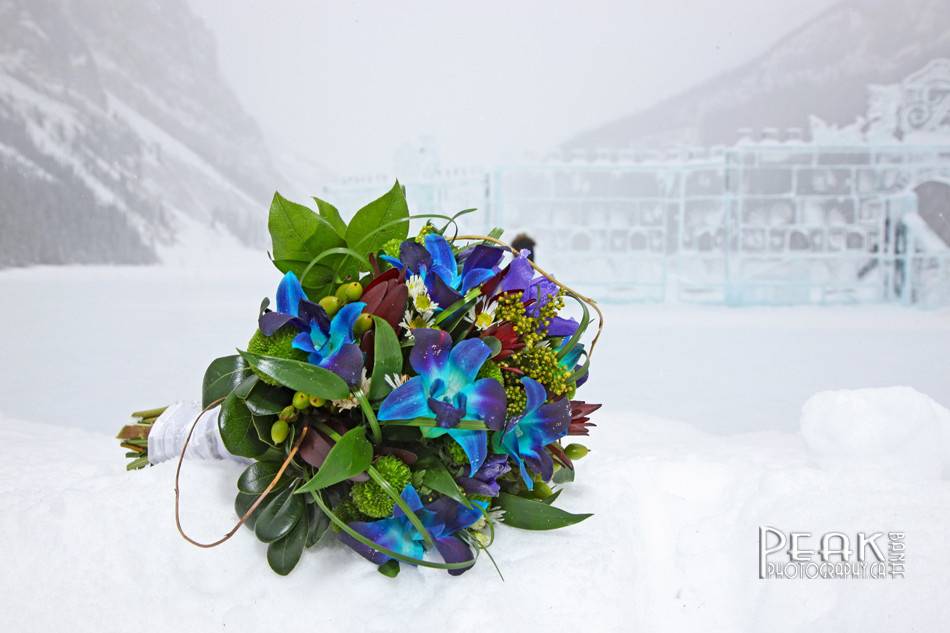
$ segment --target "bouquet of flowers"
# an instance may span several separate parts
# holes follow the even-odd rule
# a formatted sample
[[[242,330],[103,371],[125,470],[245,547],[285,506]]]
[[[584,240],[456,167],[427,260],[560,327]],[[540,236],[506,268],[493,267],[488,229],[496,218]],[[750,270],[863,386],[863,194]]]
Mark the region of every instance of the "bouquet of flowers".
[[[273,263],[283,274],[276,289],[274,308],[265,298],[259,310],[256,329],[242,350],[212,361],[203,379],[203,410],[190,426],[180,450],[176,480],[176,516],[181,534],[203,548],[220,544],[245,524],[267,547],[267,561],[276,573],[289,574],[305,551],[330,533],[380,568],[379,572],[395,577],[401,563],[438,568],[460,575],[492,544],[496,522],[534,531],[573,525],[591,515],[569,513],[554,506],[559,486],[574,480],[574,462],[589,452],[582,444],[563,444],[567,435],[588,435],[589,414],[600,407],[576,399],[576,391],[586,380],[596,335],[586,349],[582,338],[597,314],[597,336],[604,320],[595,302],[569,289],[534,264],[529,253],[506,245],[498,228],[483,236],[457,235],[457,215],[409,214],[404,189],[398,183],[387,193],[358,211],[347,225],[332,205],[316,198],[316,212],[275,195],[269,216]],[[185,533],[178,515],[178,475],[196,424],[210,415],[216,423],[209,427],[226,452],[249,463],[237,481],[235,508],[240,521],[216,543],[199,543]],[[119,434],[134,469],[148,464],[156,430],[168,412],[149,410]],[[577,302],[579,320],[562,316],[567,299]],[[412,218],[427,220],[417,235],[408,234]]]

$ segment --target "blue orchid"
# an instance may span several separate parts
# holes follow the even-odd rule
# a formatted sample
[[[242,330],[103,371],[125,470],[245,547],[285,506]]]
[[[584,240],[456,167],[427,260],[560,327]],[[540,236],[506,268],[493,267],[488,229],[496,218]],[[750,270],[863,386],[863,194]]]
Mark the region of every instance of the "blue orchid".
[[[510,419],[507,424],[503,434],[496,434],[497,449],[502,450],[513,458],[518,465],[523,481],[529,490],[533,490],[533,481],[526,467],[540,474],[544,481],[548,481],[553,473],[553,460],[545,447],[564,436],[568,433],[571,418],[569,401],[565,398],[546,405],[547,394],[544,386],[526,376],[521,379],[526,391],[527,402],[523,413]]]
[[[415,341],[409,360],[417,375],[390,393],[382,403],[377,417],[381,421],[428,418],[437,420],[438,426],[422,428],[423,435],[432,438],[447,434],[463,449],[471,465],[470,477],[475,475],[487,455],[487,431],[455,429],[461,419],[480,420],[491,430],[500,430],[505,418],[506,398],[503,386],[497,380],[490,378],[477,379],[478,372],[491,354],[490,348],[480,339],[466,339],[453,346],[451,337],[447,332],[433,329],[416,329],[412,331]]]
[[[309,354],[309,362],[334,372],[346,381],[352,388],[360,383],[363,364],[363,355],[354,338],[353,325],[367,304],[360,302],[354,302],[346,305],[338,311],[332,320],[316,318],[310,319],[308,331],[301,332],[293,339],[292,346]]]
[[[317,304],[310,302],[299,280],[293,272],[287,272],[281,280],[277,288],[276,297],[277,311],[266,310],[259,318],[259,328],[264,335],[271,336],[282,327],[289,324],[301,331],[308,330],[310,321],[316,319],[329,323],[325,311]]]
[[[488,505],[483,502],[474,501],[472,509],[444,496],[424,506],[414,487],[409,483],[400,494],[408,506],[418,517],[431,536],[441,556],[447,563],[458,563],[475,560],[469,546],[455,534],[477,522]],[[378,545],[408,557],[422,559],[425,551],[422,535],[397,504],[391,517],[371,522],[353,522],[348,525],[355,531]],[[376,565],[385,564],[391,557],[361,543],[345,532],[340,532],[339,539]],[[461,575],[467,568],[448,570],[451,575]]]
[[[497,479],[511,470],[506,454],[491,454],[485,461],[473,477],[457,477],[456,479],[460,486],[468,493],[487,496],[498,496],[500,492],[500,485]]]
[[[383,254],[381,258],[400,270],[405,269],[412,274],[421,276],[430,295],[443,309],[458,301],[470,290],[482,284],[497,274],[496,266],[503,256],[503,250],[485,245],[478,245],[466,251],[461,272],[452,247],[442,235],[437,233],[428,233],[424,239],[424,247],[413,240],[406,240],[400,246],[400,255],[398,259]]]

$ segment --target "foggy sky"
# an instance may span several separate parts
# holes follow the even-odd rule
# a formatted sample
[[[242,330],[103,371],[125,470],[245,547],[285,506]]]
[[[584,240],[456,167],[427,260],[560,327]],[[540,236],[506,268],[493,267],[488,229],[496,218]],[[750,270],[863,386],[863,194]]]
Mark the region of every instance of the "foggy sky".
[[[408,2],[353,2],[188,0],[218,38],[221,67],[247,109],[259,121],[272,146],[302,153],[340,175],[389,170],[395,148],[426,133],[437,138],[444,163],[467,164],[498,162],[526,150],[544,150],[579,131],[635,111],[753,57],[790,30],[832,4],[832,0],[768,0],[756,3],[745,0],[637,2]]]

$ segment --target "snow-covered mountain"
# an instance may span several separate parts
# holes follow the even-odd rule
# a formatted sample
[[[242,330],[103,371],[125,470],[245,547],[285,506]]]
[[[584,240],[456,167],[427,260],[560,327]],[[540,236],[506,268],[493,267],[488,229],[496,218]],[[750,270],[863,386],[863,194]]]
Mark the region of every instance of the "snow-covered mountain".
[[[783,38],[764,54],[750,62],[647,109],[580,134],[566,141],[565,148],[607,148],[634,145],[703,144],[734,143],[739,128],[796,127],[807,129],[810,115],[816,115],[828,123],[849,124],[866,111],[869,84],[895,84],[937,57],[950,57],[950,3],[946,0],[852,0],[840,2]]]
[[[182,0],[138,0],[134,2],[104,2],[100,0],[0,0],[0,267],[38,263],[146,263],[172,258],[181,245],[210,238],[218,248],[225,244],[259,246],[265,243],[267,206],[273,190],[282,184],[257,125],[243,110],[219,70],[213,37]]]

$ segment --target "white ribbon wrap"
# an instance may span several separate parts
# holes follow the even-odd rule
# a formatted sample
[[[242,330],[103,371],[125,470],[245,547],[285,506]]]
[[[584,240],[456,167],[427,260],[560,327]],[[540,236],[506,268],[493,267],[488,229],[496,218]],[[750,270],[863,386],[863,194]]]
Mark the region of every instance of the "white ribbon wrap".
[[[148,438],[148,462],[153,465],[179,457],[192,424],[202,409],[197,403],[181,401],[171,405],[160,415],[151,428]],[[229,460],[250,464],[250,460],[230,454],[225,447],[218,426],[218,418],[221,408],[217,406],[203,413],[196,426],[187,450],[186,457],[190,459],[215,460]]]

